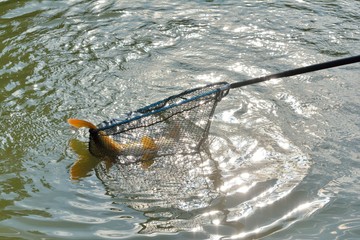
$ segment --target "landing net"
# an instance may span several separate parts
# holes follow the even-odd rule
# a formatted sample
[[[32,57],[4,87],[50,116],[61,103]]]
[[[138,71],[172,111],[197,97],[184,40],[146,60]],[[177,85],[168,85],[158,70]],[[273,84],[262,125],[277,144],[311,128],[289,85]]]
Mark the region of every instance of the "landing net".
[[[149,105],[132,112],[128,113],[124,119],[115,119],[100,123],[96,132],[91,134],[102,134],[110,137],[118,143],[128,146],[129,150],[123,152],[127,158],[133,158],[133,160],[137,160],[145,154],[149,154],[143,145],[144,137],[151,140],[156,146],[155,156],[171,155],[181,153],[197,152],[207,137],[210,126],[210,120],[219,101],[228,94],[230,85],[225,82],[220,82],[203,87],[191,89]],[[90,144],[90,151],[96,155],[97,148],[92,150],[92,144]]]

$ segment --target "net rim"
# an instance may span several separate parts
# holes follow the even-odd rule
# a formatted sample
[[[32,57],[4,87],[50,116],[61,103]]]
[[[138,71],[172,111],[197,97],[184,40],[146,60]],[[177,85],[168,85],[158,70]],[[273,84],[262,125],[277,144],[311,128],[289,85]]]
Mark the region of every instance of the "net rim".
[[[172,108],[201,98],[212,94],[222,92],[216,101],[219,101],[228,94],[229,90],[230,90],[231,86],[228,82],[216,82],[218,83],[209,84],[202,87],[199,87],[187,90],[180,93],[148,105],[137,110],[133,112],[129,112],[128,115],[129,117],[133,113],[140,113],[141,115],[136,116],[126,119],[117,121],[102,127],[95,129],[98,131],[105,131],[115,127],[135,121],[153,114],[160,113],[167,110]],[[179,102],[171,104],[166,106],[166,103],[171,100],[193,92],[206,88],[210,87],[218,85],[221,86],[214,89],[183,100]],[[158,105],[164,105],[153,110],[149,110],[153,107]]]

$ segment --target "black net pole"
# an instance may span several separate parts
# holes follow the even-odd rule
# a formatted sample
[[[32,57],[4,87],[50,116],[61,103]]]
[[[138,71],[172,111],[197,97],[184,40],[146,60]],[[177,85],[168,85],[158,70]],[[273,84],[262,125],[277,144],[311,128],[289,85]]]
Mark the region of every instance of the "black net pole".
[[[265,76],[252,79],[240,82],[237,82],[230,84],[230,88],[238,88],[244,86],[266,81],[273,79],[293,76],[310,72],[312,72],[339,66],[360,62],[360,55],[356,55],[358,56],[354,56],[326,62],[312,65],[282,72]]]

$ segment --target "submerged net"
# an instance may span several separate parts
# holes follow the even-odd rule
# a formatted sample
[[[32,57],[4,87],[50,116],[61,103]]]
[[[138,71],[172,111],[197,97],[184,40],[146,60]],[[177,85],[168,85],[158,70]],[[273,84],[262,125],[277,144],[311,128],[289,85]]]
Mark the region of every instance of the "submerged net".
[[[202,151],[194,154],[176,155],[158,157],[151,167],[144,170],[141,164],[114,164],[110,169],[104,161],[97,165],[96,170],[97,176],[103,183],[111,196],[116,196],[117,200],[139,211],[155,211],[159,214],[163,214],[168,217],[172,215],[176,208],[185,211],[190,211],[207,207],[211,205],[211,202],[219,196],[219,190],[220,176],[216,170],[216,164],[206,152]]]
[[[123,159],[127,162],[147,158],[154,155],[159,156],[193,152],[197,152],[207,137],[210,125],[210,120],[213,114],[217,104],[229,91],[229,84],[224,82],[209,85],[199,88],[195,88],[167,98],[130,113],[123,119],[116,119],[102,122],[95,131],[90,131],[90,151],[95,155],[99,155],[99,150],[102,155],[106,155],[107,150],[99,148],[96,144],[92,144],[93,140],[99,135],[108,137],[117,144],[121,145],[121,151],[119,151],[119,159]]]

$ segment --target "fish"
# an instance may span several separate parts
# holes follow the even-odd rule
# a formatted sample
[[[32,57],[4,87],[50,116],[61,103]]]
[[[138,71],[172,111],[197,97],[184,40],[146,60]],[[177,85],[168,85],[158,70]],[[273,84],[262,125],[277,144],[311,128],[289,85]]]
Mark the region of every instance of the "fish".
[[[78,160],[74,162],[70,169],[70,178],[73,180],[77,180],[89,176],[90,172],[103,160],[108,171],[119,156],[123,155],[127,156],[131,155],[139,158],[141,166],[144,170],[148,169],[154,162],[154,159],[158,156],[157,152],[161,149],[168,149],[178,145],[180,134],[180,126],[177,124],[170,124],[167,132],[161,137],[157,139],[154,139],[148,136],[141,137],[141,141],[124,144],[118,142],[104,132],[97,129],[97,126],[92,123],[85,120],[70,118],[67,123],[76,128],[88,128],[90,133],[89,151],[84,151],[84,145],[85,143],[77,141],[70,141],[70,146],[78,156]]]
[[[159,148],[153,139],[149,136],[145,136],[141,138],[140,142],[136,142],[123,144],[116,141],[110,136],[103,131],[98,131],[96,126],[90,122],[83,120],[71,118],[72,119],[68,119],[68,123],[72,126],[78,128],[88,128],[90,133],[90,150],[95,156],[100,157],[106,157],[115,158],[121,155],[125,155],[126,156],[130,155],[137,156],[142,156],[142,160],[144,161],[154,157]]]

